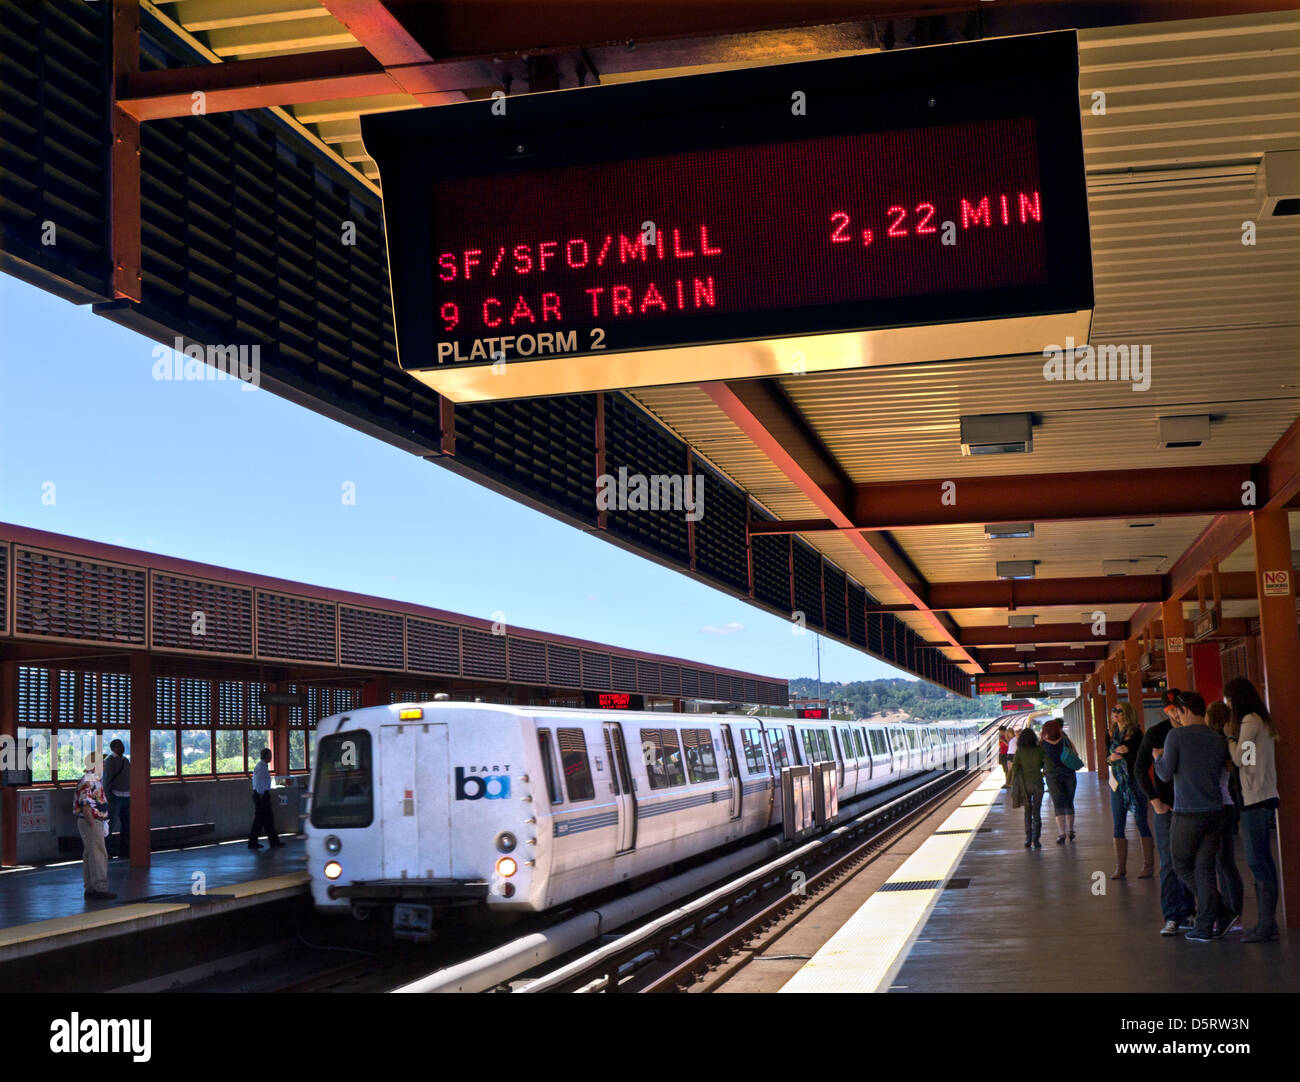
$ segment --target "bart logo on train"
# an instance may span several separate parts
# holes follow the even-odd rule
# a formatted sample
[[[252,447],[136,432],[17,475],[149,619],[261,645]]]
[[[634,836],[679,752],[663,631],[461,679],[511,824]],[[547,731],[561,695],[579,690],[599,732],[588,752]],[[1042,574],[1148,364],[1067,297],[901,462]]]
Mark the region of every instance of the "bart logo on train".
[[[510,775],[486,775],[466,774],[464,767],[457,767],[455,771],[455,800],[503,799],[510,797]],[[472,787],[472,791],[468,791],[467,787]]]

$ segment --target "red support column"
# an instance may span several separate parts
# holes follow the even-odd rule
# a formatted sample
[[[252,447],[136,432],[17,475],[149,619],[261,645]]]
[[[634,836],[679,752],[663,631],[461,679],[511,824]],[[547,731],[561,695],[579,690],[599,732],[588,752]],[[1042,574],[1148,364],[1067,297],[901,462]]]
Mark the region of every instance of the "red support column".
[[[16,660],[0,662],[0,769],[17,769],[28,765],[18,760],[17,729],[18,668]],[[0,866],[12,866],[18,864],[17,845],[18,800],[16,787],[0,786]]]
[[[388,705],[391,697],[391,678],[386,675],[381,675],[364,680],[362,684],[362,706]]]
[[[289,707],[281,705],[266,705],[266,724],[271,733],[272,767],[274,775],[284,775],[289,772]],[[287,684],[281,682],[267,683],[267,691],[283,692],[287,690]],[[249,753],[255,757],[261,750],[249,747]],[[301,709],[306,710],[305,704]]]
[[[1189,689],[1190,677],[1188,662],[1186,624],[1181,600],[1176,598],[1162,603],[1162,618],[1167,687],[1180,690]]]
[[[155,712],[155,692],[150,653],[146,651],[133,651],[129,657],[131,761],[130,791],[131,795],[130,866],[134,868],[149,868],[151,861],[151,807],[150,803],[151,761],[151,733]]]
[[[1140,725],[1145,728],[1143,707],[1142,674],[1140,663],[1140,643],[1135,639],[1127,639],[1124,644],[1124,657],[1128,687],[1127,697],[1129,702],[1134,708]]]
[[[1287,511],[1282,508],[1251,513],[1255,555],[1261,631],[1261,649],[1266,685],[1262,692],[1280,736],[1276,749],[1277,781],[1282,813],[1278,815],[1282,883],[1287,923],[1290,928],[1300,927],[1300,817],[1295,813],[1300,804],[1300,692],[1300,633],[1297,628],[1295,580],[1291,568],[1291,546]]]
[[[1194,686],[1195,691],[1206,699],[1208,704],[1221,698],[1223,681],[1221,655],[1221,648],[1218,642],[1213,641],[1194,645],[1191,652]]]

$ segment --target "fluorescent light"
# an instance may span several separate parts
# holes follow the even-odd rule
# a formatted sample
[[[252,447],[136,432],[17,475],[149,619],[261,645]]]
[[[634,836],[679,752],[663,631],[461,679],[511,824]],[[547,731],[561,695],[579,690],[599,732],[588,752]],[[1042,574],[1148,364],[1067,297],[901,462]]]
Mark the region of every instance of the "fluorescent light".
[[[1032,452],[1032,415],[1027,413],[1015,414],[980,415],[964,416],[960,417],[960,435],[961,453],[965,456],[976,455]]]
[[[1012,561],[996,561],[996,577],[1004,579],[1027,579],[1034,578],[1036,561],[1032,560],[1016,560]]]
[[[1008,619],[1008,627],[1013,628],[1031,628],[1035,626],[1036,615],[1030,614],[1009,614]]]
[[[995,524],[983,526],[986,539],[1009,539],[1030,538],[1034,537],[1034,524],[1030,522],[1020,523]]]

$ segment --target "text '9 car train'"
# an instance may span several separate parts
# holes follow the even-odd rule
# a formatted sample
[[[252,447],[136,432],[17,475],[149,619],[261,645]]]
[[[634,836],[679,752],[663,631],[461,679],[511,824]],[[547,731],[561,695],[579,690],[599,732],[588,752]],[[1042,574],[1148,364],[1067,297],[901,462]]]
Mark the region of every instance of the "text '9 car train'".
[[[833,762],[841,803],[922,771],[974,766],[980,737],[976,723],[899,724],[633,712],[435,702],[368,707],[324,720],[319,724],[306,843],[314,902],[321,910],[362,914],[400,904],[443,906],[481,903],[498,909],[544,910],[783,823],[781,770],[805,764]]]

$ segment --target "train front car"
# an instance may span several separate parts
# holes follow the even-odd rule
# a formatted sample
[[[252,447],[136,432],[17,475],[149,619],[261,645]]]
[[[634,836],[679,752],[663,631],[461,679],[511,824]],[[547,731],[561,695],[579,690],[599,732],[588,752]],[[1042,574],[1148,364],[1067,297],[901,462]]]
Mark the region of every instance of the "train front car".
[[[453,907],[484,905],[512,909],[539,908],[534,891],[537,841],[528,824],[535,821],[529,779],[528,720],[512,709],[480,704],[427,703],[369,707],[324,720],[319,724],[306,847],[313,899],[320,911],[391,917],[395,928],[416,936],[431,929],[437,911]]]

